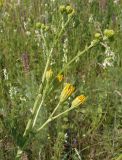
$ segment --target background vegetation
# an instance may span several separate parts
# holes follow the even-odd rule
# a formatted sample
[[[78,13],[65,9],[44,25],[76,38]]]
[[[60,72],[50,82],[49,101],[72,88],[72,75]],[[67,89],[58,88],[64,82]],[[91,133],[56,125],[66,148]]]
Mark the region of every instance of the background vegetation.
[[[37,129],[48,117],[57,104],[60,94],[65,83],[72,83],[76,88],[75,96],[73,94],[63,105],[58,112],[62,111],[68,108],[72,99],[81,93],[88,97],[86,103],[62,117],[52,122],[36,135],[33,135],[21,158],[23,160],[110,160],[122,160],[122,5],[121,1],[109,0],[24,0],[20,1],[14,0],[1,0],[0,3],[0,160],[14,160],[17,152],[17,147],[22,145],[22,136],[28,120],[31,116],[32,109],[37,93],[48,56],[43,38],[39,28],[38,24],[42,23],[48,26],[43,35],[46,42],[47,48],[51,49],[54,37],[61,27],[63,19],[59,9],[60,5],[66,5],[70,4],[75,10],[75,14],[59,40],[53,51],[49,67],[53,70],[54,77],[59,73],[62,68],[80,51],[90,44],[93,39],[96,32],[102,33],[106,29],[113,29],[115,33],[114,38],[106,42],[107,47],[99,44],[78,58],[63,72],[64,78],[62,82],[59,82],[55,79],[47,95],[39,114],[38,120],[36,124]]]

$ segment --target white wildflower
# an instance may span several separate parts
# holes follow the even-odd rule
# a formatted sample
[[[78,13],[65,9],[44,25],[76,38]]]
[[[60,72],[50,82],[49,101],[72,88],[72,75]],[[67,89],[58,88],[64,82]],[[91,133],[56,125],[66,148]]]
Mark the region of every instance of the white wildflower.
[[[63,62],[67,63],[68,60],[67,59],[68,47],[68,39],[67,38],[64,40],[63,49],[64,54],[63,58]]]
[[[110,51],[110,47],[108,47],[105,51],[105,55],[110,57],[110,56],[114,58],[115,57],[115,53],[111,50]]]
[[[102,65],[102,66],[104,69],[108,67],[110,67],[114,65],[115,57],[115,53],[109,48],[111,47],[107,47],[104,54],[106,55],[106,57],[103,62]]]
[[[22,23],[24,24],[24,28],[26,31],[27,27],[27,22]]]
[[[89,23],[93,23],[94,19],[92,14],[91,14],[88,21]]]
[[[89,0],[89,3],[92,3],[93,1],[94,0]]]
[[[17,31],[17,29],[14,29],[13,32],[16,33]]]
[[[20,5],[20,0],[17,0],[17,5]]]
[[[120,0],[114,0],[114,4],[118,4]]]
[[[31,35],[31,32],[30,31],[26,31],[26,35],[29,36]]]
[[[4,12],[4,15],[2,15],[6,18],[8,18],[10,16],[8,12]]]
[[[106,58],[102,64],[103,68],[105,69],[105,68],[113,66],[113,62],[111,58]]]
[[[55,0],[51,0],[51,2],[55,2]]]
[[[8,80],[8,74],[6,69],[7,68],[3,69],[4,79],[7,80]]]
[[[17,88],[12,86],[10,86],[9,92],[11,100],[12,99],[14,98],[14,97],[17,93]]]

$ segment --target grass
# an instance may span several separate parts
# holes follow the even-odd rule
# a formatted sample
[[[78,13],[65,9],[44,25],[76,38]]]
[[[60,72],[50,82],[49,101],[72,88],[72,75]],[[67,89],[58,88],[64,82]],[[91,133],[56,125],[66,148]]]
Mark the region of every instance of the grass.
[[[122,5],[121,1],[117,2],[109,0],[91,1],[86,0],[52,1],[29,0],[19,1],[0,1],[0,100],[0,160],[7,160],[24,159],[31,160],[114,160],[122,160],[122,82],[121,78],[122,74],[122,22]],[[78,95],[83,95],[88,98],[81,106],[75,107],[72,106],[72,102]],[[68,82],[75,87],[75,91],[68,87],[64,88]],[[56,77],[59,73],[62,77],[60,82]],[[83,103],[77,99],[76,103]],[[104,31],[108,29],[106,34]]]

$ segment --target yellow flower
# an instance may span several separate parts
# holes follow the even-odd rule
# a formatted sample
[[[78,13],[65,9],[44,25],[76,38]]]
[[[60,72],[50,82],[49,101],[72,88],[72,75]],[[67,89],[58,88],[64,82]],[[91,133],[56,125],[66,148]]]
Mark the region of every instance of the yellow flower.
[[[76,88],[69,83],[67,83],[61,93],[60,98],[60,102],[61,102],[65,101],[74,91],[75,89]]]
[[[71,108],[72,107],[77,107],[82,104],[86,101],[86,97],[83,95],[79,95],[81,96],[77,96],[72,102]]]
[[[61,82],[64,78],[65,77],[61,74],[58,74],[57,77],[56,77],[59,82]]]
[[[46,80],[48,81],[52,78],[53,74],[53,73],[52,69],[48,69],[50,70],[47,70],[46,75]]]

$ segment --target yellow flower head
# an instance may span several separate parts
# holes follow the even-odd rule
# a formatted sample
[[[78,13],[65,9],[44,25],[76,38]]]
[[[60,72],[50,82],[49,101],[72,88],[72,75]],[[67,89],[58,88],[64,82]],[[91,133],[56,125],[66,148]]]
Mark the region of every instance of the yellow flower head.
[[[52,78],[53,74],[53,73],[52,69],[48,69],[50,70],[47,70],[46,75],[46,80],[48,81]]]
[[[61,82],[64,78],[65,77],[61,74],[58,74],[57,77],[56,77],[59,82]]]
[[[75,88],[75,87],[68,83],[67,83],[61,93],[60,98],[60,102],[63,102],[64,101],[74,92]]]
[[[83,95],[79,95],[81,96],[77,96],[72,102],[71,108],[72,107],[77,107],[82,104],[86,101],[86,97]]]

